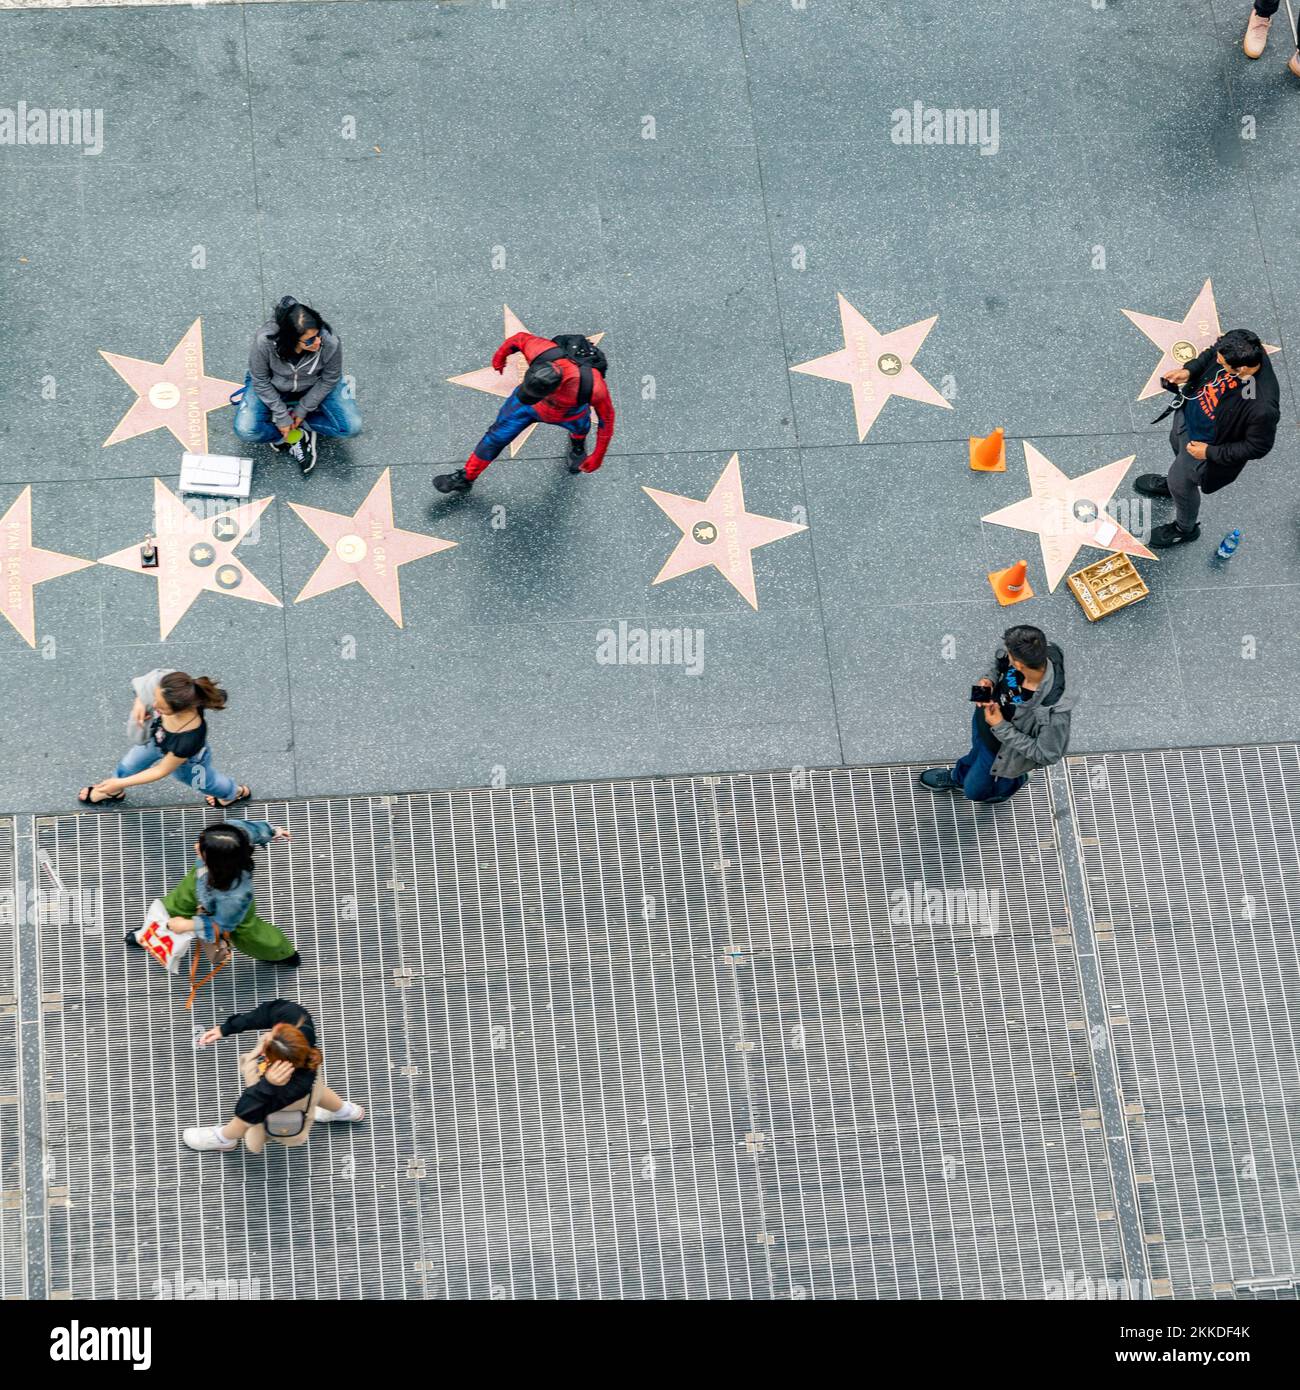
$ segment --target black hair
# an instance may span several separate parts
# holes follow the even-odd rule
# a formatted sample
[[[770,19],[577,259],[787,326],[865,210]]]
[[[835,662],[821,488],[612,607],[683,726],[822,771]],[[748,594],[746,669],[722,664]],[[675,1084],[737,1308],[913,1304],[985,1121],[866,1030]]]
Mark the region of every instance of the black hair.
[[[220,710],[225,708],[228,699],[227,692],[221,688],[209,676],[193,677],[184,672],[174,671],[162,678],[158,685],[171,711],[178,713],[197,708],[200,712],[209,709]]]
[[[528,368],[519,389],[520,399],[526,403],[532,403],[543,399],[557,389],[562,381],[562,374],[556,366],[549,362],[534,362]]]
[[[232,887],[244,871],[253,872],[254,862],[251,840],[241,826],[220,822],[205,827],[198,837],[200,854],[206,866],[209,880],[218,891],[224,891]]]
[[[1254,368],[1260,365],[1264,357],[1263,346],[1258,336],[1250,330],[1234,329],[1222,334],[1215,346],[1230,367]]]
[[[1032,625],[1017,625],[1006,630],[1002,638],[1008,655],[1023,663],[1032,670],[1041,670],[1048,664],[1047,640],[1042,630]]]
[[[292,361],[299,357],[298,342],[309,331],[332,332],[329,324],[312,308],[286,295],[276,304],[274,316],[277,325],[276,350],[281,360]]]

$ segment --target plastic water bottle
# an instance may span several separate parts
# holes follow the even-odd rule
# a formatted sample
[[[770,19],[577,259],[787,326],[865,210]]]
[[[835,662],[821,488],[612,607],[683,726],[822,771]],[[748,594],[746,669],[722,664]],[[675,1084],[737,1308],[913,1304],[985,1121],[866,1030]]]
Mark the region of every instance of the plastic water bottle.
[[[1239,545],[1241,533],[1239,529],[1235,529],[1225,536],[1218,547],[1217,556],[1222,559],[1228,559],[1234,554]]]

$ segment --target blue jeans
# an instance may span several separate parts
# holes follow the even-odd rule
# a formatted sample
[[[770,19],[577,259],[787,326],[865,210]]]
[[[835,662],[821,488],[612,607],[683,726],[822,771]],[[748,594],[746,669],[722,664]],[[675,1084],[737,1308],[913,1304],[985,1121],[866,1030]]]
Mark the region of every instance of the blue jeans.
[[[345,382],[340,381],[323,401],[306,418],[303,424],[323,437],[347,438],[359,435],[362,427],[361,418],[354,401],[347,393]],[[282,436],[273,421],[270,410],[253,389],[251,375],[246,375],[243,398],[238,407],[233,424],[234,433],[242,441],[249,443],[278,442]]]
[[[585,437],[590,429],[590,405],[581,407],[572,415],[558,422],[544,421],[532,406],[520,400],[516,389],[502,405],[495,420],[473,451],[478,458],[489,462],[495,459],[503,449],[530,425],[538,423],[554,423],[568,432],[575,439]]]
[[[220,800],[229,801],[237,795],[238,787],[233,778],[212,768],[210,747],[205,744],[198,754],[186,761],[170,775],[200,795],[212,795]],[[164,751],[151,741],[133,748],[124,755],[117,767],[115,775],[119,777],[132,776],[154,765],[165,756]]]
[[[951,770],[950,774],[954,782],[960,785],[966,798],[975,801],[982,801],[1009,796],[1021,789],[1029,778],[1024,775],[1014,778],[995,777],[991,775],[991,768],[997,754],[985,746],[980,733],[980,726],[983,720],[982,710],[976,706],[972,718],[972,748]]]

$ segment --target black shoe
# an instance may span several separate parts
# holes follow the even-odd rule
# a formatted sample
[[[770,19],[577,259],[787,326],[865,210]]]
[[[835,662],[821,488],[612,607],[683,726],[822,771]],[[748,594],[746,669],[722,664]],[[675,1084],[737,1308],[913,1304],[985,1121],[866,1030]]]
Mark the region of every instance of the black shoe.
[[[433,485],[440,492],[446,494],[457,492],[468,492],[472,486],[472,481],[467,477],[465,469],[462,468],[453,473],[438,475],[433,478]]]
[[[284,453],[289,446],[282,435],[278,440],[271,443],[270,448],[278,454]]]
[[[144,948],[137,939],[136,935],[137,929],[132,929],[127,932],[124,937],[124,942],[126,946],[143,950]]]
[[[292,956],[279,961],[273,962],[277,965],[289,968],[296,968],[300,967],[302,963],[300,955],[296,950]]]
[[[1202,532],[1198,523],[1189,531],[1184,531],[1174,522],[1157,527],[1153,530],[1148,542],[1154,548],[1168,548],[1198,540]]]
[[[940,768],[928,769],[920,774],[918,779],[921,785],[933,792],[940,792],[944,791],[953,792],[960,790],[960,786],[952,778],[950,768]]]
[[[1170,498],[1171,494],[1166,476],[1157,474],[1145,474],[1138,477],[1133,484],[1135,491],[1149,497]]]
[[[301,440],[288,446],[289,455],[298,463],[303,476],[307,476],[316,467],[317,457],[317,433],[303,426]]]
[[[575,475],[581,471],[582,464],[586,461],[587,455],[585,438],[581,440],[576,440],[571,436],[567,456],[568,472]]]

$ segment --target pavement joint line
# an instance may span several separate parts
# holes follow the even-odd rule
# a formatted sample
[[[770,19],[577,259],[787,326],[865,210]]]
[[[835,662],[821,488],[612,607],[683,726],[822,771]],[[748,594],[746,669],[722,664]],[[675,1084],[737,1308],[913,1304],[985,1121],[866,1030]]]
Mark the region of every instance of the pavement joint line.
[[[1096,951],[1094,919],[1066,759],[1047,769],[1058,858],[1074,942],[1080,989],[1089,1036],[1089,1050],[1106,1141],[1104,1151],[1114,1193],[1128,1290],[1139,1289],[1138,1299],[1150,1299],[1151,1273],[1137,1192],[1136,1176],[1117,1068],[1114,1039],[1106,1003],[1105,985]],[[1097,1038],[1104,1038],[1104,1046],[1097,1046]]]

